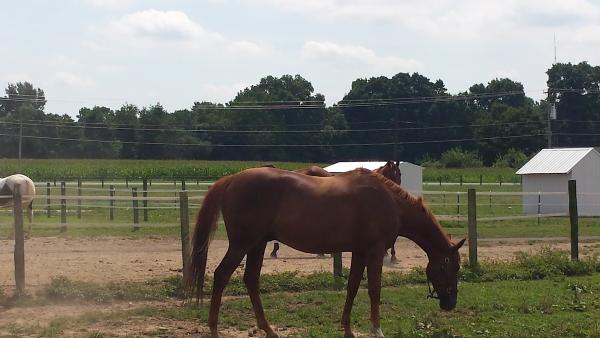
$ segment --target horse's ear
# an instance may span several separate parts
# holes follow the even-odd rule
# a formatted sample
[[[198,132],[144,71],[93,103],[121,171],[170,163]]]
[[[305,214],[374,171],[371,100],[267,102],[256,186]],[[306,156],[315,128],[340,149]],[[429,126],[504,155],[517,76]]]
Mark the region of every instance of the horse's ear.
[[[453,250],[454,250],[458,251],[464,244],[466,240],[466,238],[463,238],[463,239],[453,246]]]
[[[386,164],[386,166],[390,166],[394,164],[395,163],[391,160],[388,160]]]
[[[395,164],[395,165],[399,167],[399,165],[400,161],[398,159]]]

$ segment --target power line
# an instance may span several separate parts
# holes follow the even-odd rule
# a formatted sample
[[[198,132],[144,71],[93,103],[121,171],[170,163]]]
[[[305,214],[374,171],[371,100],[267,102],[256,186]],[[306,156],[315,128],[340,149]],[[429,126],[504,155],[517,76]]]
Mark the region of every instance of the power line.
[[[382,99],[367,99],[356,102],[353,100],[343,100],[332,106],[335,107],[347,108],[354,107],[372,107],[394,105],[401,105],[460,101],[497,98],[506,96],[525,95],[522,91],[520,92],[485,93],[461,95],[414,97]],[[256,105],[238,105],[234,102],[227,105],[209,106],[198,105],[194,107],[195,109],[212,110],[276,110],[299,109],[322,109],[327,108],[323,101],[298,101],[293,105],[280,103],[285,101],[272,101],[268,102],[263,102]],[[26,102],[47,102],[47,98],[41,99],[15,98],[5,97],[0,99],[3,101]],[[266,103],[277,103],[271,105]],[[313,102],[320,102],[318,105]],[[306,102],[310,104],[303,104]]]
[[[64,128],[87,129],[112,130],[150,131],[165,132],[183,132],[206,133],[239,134],[265,133],[282,134],[307,133],[354,132],[362,133],[367,132],[376,132],[397,131],[420,130],[449,129],[464,128],[472,128],[489,127],[506,126],[529,125],[543,124],[543,121],[511,122],[483,124],[457,125],[432,126],[418,127],[386,128],[358,129],[349,129],[317,130],[313,129],[309,130],[232,130],[210,129],[187,129],[165,128],[147,128],[110,126],[104,125],[83,126],[79,125],[66,125],[51,123],[25,123],[4,121],[0,121],[0,124],[31,126],[39,126],[51,128]]]
[[[263,147],[327,147],[358,146],[381,146],[398,145],[421,144],[444,143],[450,142],[454,143],[458,142],[477,141],[489,140],[512,139],[546,136],[542,133],[536,134],[517,135],[507,136],[508,135],[500,136],[472,138],[451,139],[419,141],[385,142],[379,143],[354,143],[332,144],[214,144],[192,143],[178,143],[156,142],[146,142],[126,141],[71,138],[51,137],[41,136],[23,135],[22,138],[63,141],[82,142],[113,143],[129,144],[150,145],[181,146],[208,147],[225,148],[223,147],[240,148]],[[0,136],[17,137],[19,135],[1,133]]]

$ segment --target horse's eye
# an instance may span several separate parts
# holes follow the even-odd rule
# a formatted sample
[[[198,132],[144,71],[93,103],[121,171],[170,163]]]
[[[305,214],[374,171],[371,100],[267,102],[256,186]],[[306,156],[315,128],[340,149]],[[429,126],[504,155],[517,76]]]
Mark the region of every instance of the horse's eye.
[[[448,264],[449,264],[450,260],[449,257],[445,257],[444,260],[445,263]]]

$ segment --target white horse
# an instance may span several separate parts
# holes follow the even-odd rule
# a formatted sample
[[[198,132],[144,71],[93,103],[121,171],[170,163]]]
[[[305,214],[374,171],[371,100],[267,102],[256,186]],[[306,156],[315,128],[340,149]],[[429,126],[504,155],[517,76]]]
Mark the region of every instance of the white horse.
[[[35,195],[35,187],[33,181],[27,176],[19,174],[16,174],[0,179],[0,208],[5,207],[11,207],[13,204],[13,193],[15,184],[20,184],[20,191],[22,198],[22,205],[28,209],[29,230],[31,230],[31,225],[33,221],[33,210],[32,206]]]

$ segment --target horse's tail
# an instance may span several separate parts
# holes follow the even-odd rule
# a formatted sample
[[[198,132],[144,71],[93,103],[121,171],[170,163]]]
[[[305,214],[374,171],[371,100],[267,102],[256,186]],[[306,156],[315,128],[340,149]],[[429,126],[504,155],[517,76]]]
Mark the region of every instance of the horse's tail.
[[[191,263],[190,261],[189,269],[185,283],[192,292],[195,292],[196,299],[202,301],[205,273],[207,262],[208,249],[214,233],[216,229],[222,203],[222,198],[226,189],[230,182],[232,176],[227,176],[214,183],[205,195],[204,200],[197,217],[196,225],[192,240]]]

